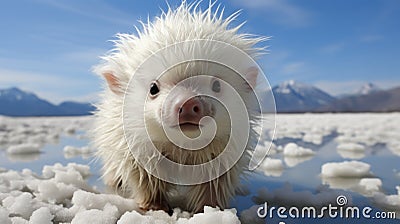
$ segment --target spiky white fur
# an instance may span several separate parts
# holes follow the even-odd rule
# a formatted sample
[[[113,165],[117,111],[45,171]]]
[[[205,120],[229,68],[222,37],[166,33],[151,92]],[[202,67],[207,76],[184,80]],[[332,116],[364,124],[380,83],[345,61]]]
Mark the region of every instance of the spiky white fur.
[[[96,113],[96,127],[94,131],[94,141],[99,150],[97,155],[104,162],[103,175],[106,184],[114,188],[123,196],[136,198],[143,208],[164,208],[172,205],[175,200],[178,206],[191,211],[200,211],[204,205],[218,206],[224,208],[228,206],[229,201],[234,195],[239,183],[239,177],[246,165],[248,156],[247,152],[233,168],[217,179],[203,184],[187,187],[185,196],[182,200],[172,195],[178,195],[181,188],[160,180],[147,173],[133,158],[124,137],[122,113],[123,107],[123,96],[116,94],[109,88],[105,88],[102,97],[102,101],[97,105],[98,109]],[[97,66],[95,70],[100,76],[110,72],[116,77],[120,86],[121,90],[125,90],[132,75],[141,63],[154,52],[162,48],[182,41],[200,39],[221,41],[232,45],[255,57],[263,50],[254,46],[266,38],[256,37],[246,34],[239,34],[238,31],[241,25],[231,28],[230,23],[237,17],[238,13],[233,14],[227,18],[223,19],[223,10],[219,13],[219,5],[213,13],[212,8],[214,4],[210,4],[208,9],[204,12],[199,9],[197,4],[189,4],[183,3],[175,10],[170,8],[153,22],[142,23],[142,30],[137,29],[137,35],[129,34],[118,34],[114,49],[107,55],[103,57],[103,63]],[[171,158],[188,158],[184,162],[188,164],[195,163],[200,163],[208,160],[208,154],[194,156],[189,154],[183,155],[171,142],[162,142],[158,145],[171,154]],[[133,147],[141,148],[146,143],[140,136],[145,132],[144,127],[136,130],[136,143]],[[209,146],[208,152],[223,150],[223,145],[216,141]],[[148,82],[143,85],[148,87]]]

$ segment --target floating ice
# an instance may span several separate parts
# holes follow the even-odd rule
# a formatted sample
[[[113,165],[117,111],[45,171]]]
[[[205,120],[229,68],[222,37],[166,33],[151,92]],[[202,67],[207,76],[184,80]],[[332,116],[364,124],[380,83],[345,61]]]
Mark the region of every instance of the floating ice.
[[[335,162],[327,163],[322,166],[321,171],[322,176],[327,177],[351,177],[355,178],[360,177],[365,177],[370,175],[370,165],[366,163],[358,161],[345,161],[343,162]]]
[[[283,172],[284,167],[282,162],[280,159],[276,159],[266,158],[261,164],[259,168],[259,169],[263,171],[265,175],[270,176],[276,176],[274,177],[280,176]]]
[[[12,154],[27,154],[36,153],[40,152],[40,147],[38,144],[34,144],[25,143],[17,145],[13,145],[9,147],[8,146],[7,153]]]
[[[382,181],[378,178],[362,178],[359,183],[360,186],[364,187],[366,191],[379,191],[382,186]]]
[[[342,143],[337,146],[338,151],[339,150],[354,151],[364,151],[365,149],[365,147],[363,145],[355,143]]]
[[[365,157],[366,155],[365,151],[355,151],[341,150],[337,150],[338,154],[343,158],[352,159],[361,159]]]
[[[291,156],[286,156],[284,157],[284,161],[288,167],[294,167],[301,163],[302,163],[309,160],[313,158],[313,155],[307,155],[303,156],[299,156],[297,157]]]
[[[78,147],[70,146],[68,145],[63,148],[64,156],[67,158],[75,157],[76,156],[81,155],[85,158],[91,156],[94,152],[94,150],[88,146]]]
[[[316,154],[310,149],[304,148],[294,143],[288,143],[284,148],[283,154],[286,156],[296,157],[303,156],[308,156]]]
[[[395,212],[397,218],[400,217],[400,186],[398,186],[396,187],[397,191],[397,194],[390,195],[386,195],[382,193],[378,193],[374,195],[373,199],[374,203],[378,204],[379,206],[380,207],[388,211]]]

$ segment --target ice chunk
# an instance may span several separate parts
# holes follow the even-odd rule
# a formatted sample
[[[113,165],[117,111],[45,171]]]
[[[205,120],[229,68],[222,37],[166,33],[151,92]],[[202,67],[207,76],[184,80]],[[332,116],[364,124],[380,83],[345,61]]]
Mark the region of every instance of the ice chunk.
[[[397,191],[397,194],[390,195],[386,195],[382,193],[378,193],[374,195],[373,199],[374,203],[378,204],[379,206],[380,207],[385,209],[389,211],[392,211],[396,213],[396,217],[400,217],[400,186],[398,186],[396,187]]]
[[[55,216],[51,214],[49,208],[47,207],[43,207],[38,209],[33,212],[31,218],[30,216],[29,224],[52,224],[52,220],[54,217]]]
[[[153,218],[148,216],[144,216],[140,214],[136,211],[131,211],[133,212],[128,212],[124,213],[118,221],[117,224],[123,224],[140,223],[147,224],[154,223],[154,219]]]
[[[346,161],[342,162],[333,162],[322,165],[321,172],[322,176],[329,177],[365,177],[369,175],[370,175],[370,165],[366,163],[358,161]]]
[[[107,194],[96,194],[89,192],[78,190],[73,195],[72,199],[73,207],[70,209],[74,211],[95,209],[102,210],[106,204],[109,204],[115,206],[120,216],[127,211],[138,210],[140,209],[133,199],[127,199],[117,195]]]
[[[52,166],[47,165],[43,167],[42,172],[44,178],[51,178],[55,176],[57,170],[58,171],[64,171],[68,172],[70,170],[75,170],[79,172],[84,178],[90,175],[90,167],[86,165],[84,165],[73,163],[68,163],[67,166],[63,166],[62,164],[58,163],[57,163]]]
[[[284,161],[288,167],[294,167],[301,163],[302,163],[309,160],[313,158],[313,156],[312,155],[309,155],[305,156],[298,156],[300,157],[286,156],[284,159]]]
[[[193,217],[186,221],[183,218],[179,219],[177,223],[199,224],[218,223],[230,223],[234,224],[235,223],[240,224],[240,222],[236,214],[237,213],[236,209],[225,209],[224,211],[220,211],[220,209],[207,206],[205,206],[204,209],[204,213],[202,213],[194,214]]]
[[[282,161],[279,159],[266,158],[261,164],[260,167],[263,170],[282,170],[284,167]]]
[[[351,159],[359,159],[364,158],[366,154],[365,155],[365,151],[356,151],[340,150],[338,149],[337,151],[340,156],[344,158]]]
[[[65,154],[73,156],[74,155],[89,154],[93,152],[93,151],[90,147],[86,146],[81,147],[77,147],[66,145],[63,149],[63,151]]]
[[[18,214],[22,216],[23,218],[28,220],[32,214],[34,210],[32,200],[32,196],[31,194],[27,192],[23,192],[23,193],[16,197],[11,196],[11,195],[4,199],[3,202],[3,206],[6,207],[9,212],[14,214]]]
[[[0,223],[3,224],[10,224],[12,223],[10,218],[9,217],[9,212],[4,208],[0,207]]]
[[[266,158],[261,164],[259,168],[259,169],[263,171],[265,175],[270,176],[276,176],[274,177],[280,176],[282,175],[284,167],[282,161],[279,159]]]
[[[77,224],[98,223],[114,223],[117,221],[118,217],[118,209],[114,206],[110,204],[107,203],[102,210],[96,209],[92,209],[81,212],[78,213],[73,219],[71,223],[72,224]]]
[[[13,145],[9,147],[8,146],[7,153],[12,154],[23,154],[36,153],[40,152],[40,147],[38,144],[30,143],[25,143],[23,144]]]
[[[316,154],[310,149],[304,148],[294,143],[288,143],[284,148],[283,154],[286,156],[293,156],[291,157],[300,156],[308,156]]]
[[[365,147],[363,145],[355,143],[340,143],[337,147],[338,150],[356,151],[364,151],[365,149]]]
[[[365,190],[370,191],[379,191],[382,186],[382,181],[378,178],[362,178],[359,183],[359,185],[365,188]]]

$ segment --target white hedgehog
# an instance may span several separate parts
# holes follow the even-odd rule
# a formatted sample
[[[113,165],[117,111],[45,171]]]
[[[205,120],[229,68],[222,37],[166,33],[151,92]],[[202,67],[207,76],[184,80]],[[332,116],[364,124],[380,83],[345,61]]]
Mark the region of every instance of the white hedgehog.
[[[95,72],[105,78],[107,85],[102,95],[103,99],[97,106],[96,118],[96,127],[94,131],[94,142],[99,150],[97,155],[103,162],[103,177],[106,184],[125,197],[135,198],[143,210],[160,209],[169,210],[173,205],[192,212],[200,212],[205,205],[226,208],[238,189],[240,177],[249,163],[249,151],[256,136],[252,124],[249,128],[250,139],[246,144],[246,150],[234,166],[217,178],[204,183],[182,186],[155,177],[136,160],[132,152],[149,152],[149,142],[155,145],[161,154],[178,163],[188,165],[202,164],[216,157],[222,152],[230,137],[237,138],[239,136],[230,136],[229,117],[221,105],[206,97],[196,96],[199,83],[192,82],[188,85],[183,84],[175,91],[171,91],[182,80],[202,74],[213,76],[223,68],[207,65],[199,61],[182,63],[173,68],[165,67],[166,73],[162,76],[146,71],[139,73],[135,82],[129,84],[131,78],[145,60],[159,50],[181,42],[197,40],[204,40],[210,43],[200,48],[209,54],[213,54],[213,41],[226,43],[244,52],[254,58],[264,50],[254,46],[265,38],[246,34],[239,34],[238,29],[242,26],[230,27],[230,23],[238,16],[237,12],[223,20],[223,10],[219,13],[219,6],[213,13],[211,2],[207,11],[201,11],[197,4],[188,4],[184,2],[174,10],[170,8],[153,22],[142,23],[143,30],[137,29],[137,35],[129,34],[118,34],[114,49],[107,55],[101,58],[105,61],[96,67]],[[185,150],[170,142],[163,130],[163,125],[168,125],[182,131],[186,136],[195,137],[199,135],[201,119],[206,116],[214,118],[218,128],[215,138],[206,146],[200,150]],[[255,87],[258,71],[255,67],[243,68],[246,81],[226,71],[221,79],[234,86],[244,100],[250,119],[247,123],[253,124],[257,117],[257,113],[254,107],[256,100],[249,87]],[[205,85],[215,94],[223,97],[225,84],[211,78],[210,83]],[[187,55],[193,55],[194,48],[177,46],[176,55],[182,62]],[[177,170],[157,170],[168,175],[175,175]],[[232,104],[238,104],[231,96],[224,96]],[[208,172],[218,172],[219,167],[210,167]],[[234,145],[229,150],[240,152]],[[222,165],[233,162],[229,161],[222,161]],[[163,61],[169,61],[168,57],[164,55]],[[129,134],[125,139],[124,128]],[[227,55],[222,53],[222,57],[231,57]],[[153,169],[158,169],[156,164]],[[124,113],[127,117],[124,121]],[[146,125],[142,123],[144,118]]]

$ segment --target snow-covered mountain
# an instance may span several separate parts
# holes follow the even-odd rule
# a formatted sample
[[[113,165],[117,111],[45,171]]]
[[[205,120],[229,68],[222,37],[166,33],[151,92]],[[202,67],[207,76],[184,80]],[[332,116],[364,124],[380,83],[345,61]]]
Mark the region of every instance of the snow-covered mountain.
[[[90,112],[94,110],[93,106],[87,103],[65,102],[59,105],[55,105],[45,100],[40,98],[35,94],[23,91],[17,88],[13,87],[14,88],[4,89],[0,90],[0,115],[13,116],[64,116],[81,115],[85,115],[90,114]]]
[[[372,83],[367,83],[363,85],[355,92],[355,95],[366,95],[371,93],[376,92],[381,90],[378,86]]]
[[[400,111],[400,87],[396,87],[391,89],[385,90],[374,91],[367,94],[356,95],[352,95],[338,99],[329,104],[318,109],[317,111],[322,112],[385,112]]]
[[[324,105],[331,103],[335,98],[323,91],[313,86],[295,81],[294,80],[284,81],[283,83],[272,88],[273,93],[276,101],[277,112],[302,112],[311,111]]]

